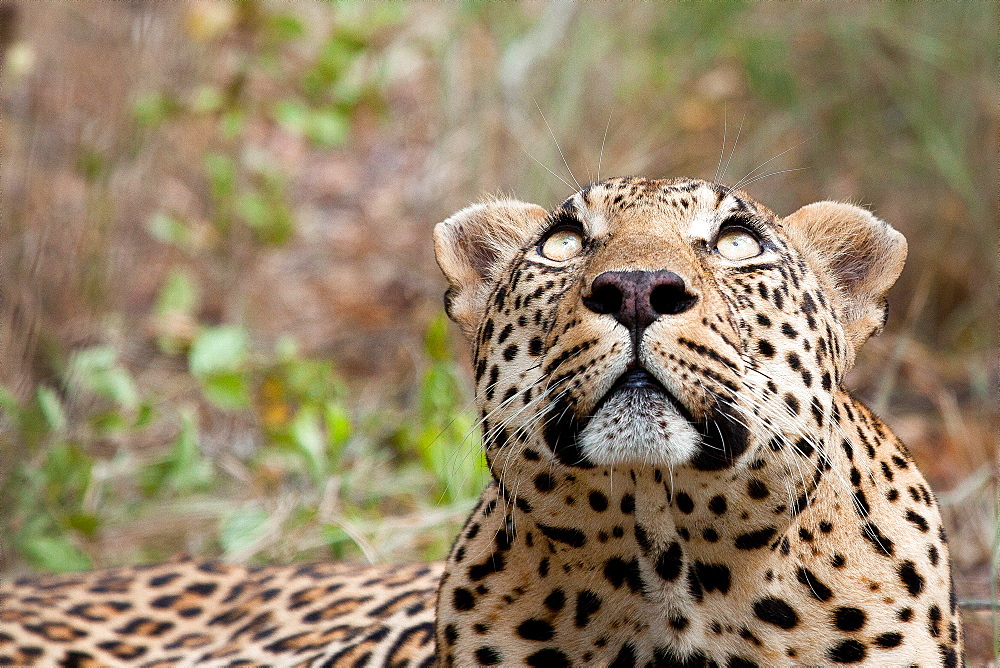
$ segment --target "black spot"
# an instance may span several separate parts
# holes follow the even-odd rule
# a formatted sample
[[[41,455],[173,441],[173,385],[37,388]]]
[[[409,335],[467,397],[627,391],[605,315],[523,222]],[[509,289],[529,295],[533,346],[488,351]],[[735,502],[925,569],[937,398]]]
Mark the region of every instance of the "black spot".
[[[537,490],[544,493],[551,491],[555,486],[555,479],[549,473],[539,473],[534,479],[534,485]]]
[[[635,507],[635,502],[633,494],[626,494],[622,496],[620,503],[620,509],[623,514],[633,514]]]
[[[561,527],[554,527],[538,523],[538,527],[544,535],[554,541],[563,543],[575,548],[582,547],[586,542],[586,537],[584,533],[577,529]]]
[[[758,664],[754,662],[738,656],[731,656],[727,659],[726,668],[759,668]]]
[[[892,541],[883,535],[878,527],[871,522],[865,522],[862,528],[862,534],[865,539],[872,543],[876,550],[887,556],[894,556],[894,545]]]
[[[626,561],[618,557],[614,557],[607,560],[605,564],[603,573],[605,578],[618,590],[625,582],[633,592],[638,592],[642,590],[642,582],[640,572],[639,564],[637,559]]]
[[[589,493],[588,500],[590,505],[593,510],[597,512],[604,512],[608,506],[608,498],[601,492],[596,490]]]
[[[757,617],[764,622],[772,624],[786,630],[793,628],[798,624],[798,617],[794,610],[783,600],[773,597],[767,597],[758,600],[754,604],[754,612]]]
[[[536,336],[531,339],[529,343],[528,351],[530,356],[538,356],[542,353],[543,345],[541,338]]]
[[[676,542],[671,542],[669,546],[661,553],[656,562],[655,566],[655,570],[658,576],[667,581],[675,581],[681,572],[683,555],[680,545]]]
[[[550,610],[557,612],[563,608],[565,603],[565,595],[562,589],[556,588],[545,598],[544,605]]]
[[[637,543],[644,553],[648,553],[651,547],[651,543],[646,530],[643,526],[638,523],[634,525],[634,533]]]
[[[801,567],[797,570],[797,580],[802,584],[808,587],[813,596],[820,601],[828,601],[833,595],[832,591],[828,587],[818,580],[814,574],[808,569]]]
[[[513,360],[516,356],[518,352],[519,348],[516,344],[511,344],[504,350],[503,355],[505,361],[509,362]]]
[[[471,566],[468,571],[468,577],[473,581],[478,581],[492,574],[502,571],[505,565],[505,559],[501,553],[495,553],[486,558],[484,562]]]
[[[477,661],[482,665],[497,665],[502,663],[502,656],[496,648],[484,646],[478,649],[476,652]]]
[[[678,615],[674,616],[670,616],[668,619],[668,623],[670,627],[678,631],[684,630],[689,624],[688,618],[682,615]]]
[[[159,587],[168,584],[180,576],[179,573],[172,572],[154,577],[149,580],[149,585],[152,587]]]
[[[755,478],[751,478],[747,484],[747,490],[750,497],[756,500],[764,499],[769,496],[769,491],[766,485],[761,481]]]
[[[693,511],[694,505],[692,500],[689,495],[684,492],[679,492],[676,497],[676,503],[678,508],[682,513],[689,514]]]
[[[761,339],[757,341],[757,347],[760,354],[768,358],[773,357],[774,353],[774,349],[772,345],[766,340]]]
[[[635,649],[631,643],[626,642],[622,646],[618,654],[614,660],[609,666],[609,668],[634,668],[635,664]]]
[[[819,528],[822,533],[830,533],[832,530],[832,524],[826,521],[821,521],[819,524]]]
[[[569,668],[571,664],[568,657],[562,652],[553,648],[545,648],[528,656],[525,660],[528,665],[534,668]]]
[[[805,439],[798,439],[795,444],[795,450],[802,456],[807,458],[811,456],[814,451],[814,445]]]
[[[836,663],[856,663],[862,661],[866,656],[866,651],[865,646],[858,641],[853,639],[847,639],[831,647],[827,651],[827,658]]]
[[[456,610],[463,611],[471,610],[475,604],[475,598],[471,591],[465,588],[459,587],[454,590],[453,595],[453,606]]]
[[[956,652],[954,649],[943,644],[938,645],[940,655],[941,655],[943,668],[957,668],[958,664],[958,657]]]
[[[926,533],[929,529],[926,519],[911,509],[906,512],[906,519],[913,524],[922,532]]]
[[[902,634],[895,632],[887,632],[879,635],[875,638],[874,643],[881,648],[887,649],[899,646],[901,643],[903,638]]]
[[[485,398],[490,401],[494,395],[499,376],[499,370],[498,366],[494,364],[490,370],[490,374],[486,389]]]
[[[589,622],[591,616],[601,608],[602,599],[590,590],[584,590],[577,593],[575,619],[575,625],[580,628],[586,627]]]
[[[795,338],[797,335],[797,333],[791,325],[787,323],[783,323],[781,330],[784,335],[789,338]]]
[[[869,516],[870,512],[870,507],[862,490],[857,488],[853,493],[853,502],[855,511],[860,517],[865,518]]]
[[[150,602],[150,606],[154,608],[161,609],[169,608],[179,599],[180,595],[165,595],[167,596],[162,596],[155,599]]]
[[[786,360],[789,366],[794,370],[799,370],[801,367],[801,362],[799,357],[795,352],[791,352],[786,355]]]
[[[693,566],[692,570],[695,574],[700,584],[705,590],[710,592],[716,590],[723,594],[728,593],[731,582],[731,575],[730,570],[725,564],[706,564],[696,560]]]
[[[918,596],[922,591],[924,587],[924,579],[917,571],[913,561],[907,559],[900,567],[898,571],[900,579],[906,587],[910,595],[914,597]]]
[[[537,641],[548,641],[554,636],[554,629],[548,622],[538,619],[532,618],[522,622],[517,628],[517,633],[522,639]]]
[[[554,401],[550,408],[548,414],[544,420],[544,436],[546,444],[558,460],[566,466],[585,469],[593,468],[593,464],[587,460],[580,448],[579,437],[582,426],[576,417],[572,406],[565,400]]]
[[[709,502],[708,507],[715,515],[721,515],[725,513],[727,509],[727,502],[725,497],[721,495],[715,495]]]
[[[866,615],[861,609],[854,607],[839,607],[834,612],[834,624],[838,630],[850,632],[855,631],[863,627],[866,622]]]
[[[717,532],[712,527],[708,527],[702,530],[702,535],[703,539],[711,543],[717,542],[719,540],[719,536]]]
[[[783,398],[786,405],[793,414],[798,415],[800,411],[800,403],[797,397],[789,393],[786,393]]]
[[[739,535],[735,539],[734,544],[737,549],[746,550],[760,549],[766,545],[772,539],[776,532],[775,527],[766,527],[761,529]]]
[[[930,635],[933,637],[939,637],[941,634],[940,624],[942,615],[940,608],[936,605],[932,605],[928,611],[928,618],[929,622],[928,626]]]
[[[505,325],[497,339],[497,344],[503,344],[513,331],[513,326],[510,324]]]
[[[799,538],[804,542],[811,542],[814,540],[814,536],[811,531],[805,528],[800,528],[798,532]]]
[[[938,550],[935,545],[928,545],[928,557],[932,565],[933,566],[937,566],[940,558]]]

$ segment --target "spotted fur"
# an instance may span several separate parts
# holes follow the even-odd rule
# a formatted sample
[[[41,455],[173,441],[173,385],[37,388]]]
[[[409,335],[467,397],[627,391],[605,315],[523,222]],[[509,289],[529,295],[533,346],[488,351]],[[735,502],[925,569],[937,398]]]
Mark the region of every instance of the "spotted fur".
[[[907,251],[903,237],[867,211],[824,201],[782,219],[741,192],[699,180],[622,178],[589,186],[552,211],[508,199],[469,207],[438,226],[434,237],[439,262],[450,283],[445,306],[474,346],[475,377],[492,480],[456,541],[446,564],[360,569],[334,565],[250,569],[191,561],[16,582],[0,587],[0,664],[75,665],[393,665],[667,666],[884,665],[957,666],[961,659],[961,631],[951,588],[947,543],[933,494],[893,432],[841,387],[859,346],[884,325],[886,292],[899,274]],[[732,229],[756,241],[760,252],[741,260],[725,259],[718,240]],[[580,244],[568,257],[547,255],[547,243],[558,233]]]

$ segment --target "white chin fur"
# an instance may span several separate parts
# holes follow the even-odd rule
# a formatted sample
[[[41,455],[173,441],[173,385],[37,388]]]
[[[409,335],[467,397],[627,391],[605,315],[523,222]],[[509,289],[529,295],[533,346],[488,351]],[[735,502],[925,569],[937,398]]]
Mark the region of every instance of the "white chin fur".
[[[591,419],[580,435],[579,444],[587,459],[598,465],[635,464],[656,465],[679,465],[690,461],[697,449],[701,437],[694,429],[660,393],[646,389],[627,389],[620,391],[610,398]]]

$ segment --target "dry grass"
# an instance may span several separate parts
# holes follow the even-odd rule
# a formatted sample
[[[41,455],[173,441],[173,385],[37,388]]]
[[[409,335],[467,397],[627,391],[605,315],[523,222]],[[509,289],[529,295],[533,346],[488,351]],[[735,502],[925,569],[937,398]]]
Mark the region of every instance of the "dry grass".
[[[435,364],[450,364],[445,344],[425,341],[443,290],[429,243],[431,225],[470,201],[501,190],[549,207],[598,174],[714,176],[726,136],[725,181],[731,183],[767,161],[759,174],[796,169],[755,182],[749,190],[781,214],[823,197],[860,202],[905,233],[911,256],[892,298],[887,333],[868,344],[849,382],[902,436],[939,494],[952,542],[959,593],[965,598],[997,601],[998,544],[997,359],[997,7],[991,3],[825,4],[528,4],[295,5],[190,3],[3,4],[0,8],[0,45],[3,55],[0,136],[0,383],[22,406],[35,405],[38,387],[53,388],[67,415],[63,429],[21,430],[10,420],[1,434],[5,537],[25,530],[26,512],[8,510],[27,487],[16,471],[39,466],[54,443],[78,445],[93,475],[75,500],[98,525],[61,525],[57,530],[94,564],[155,557],[178,550],[272,559],[327,555],[401,559],[440,554],[470,495],[456,492],[441,506],[441,473],[475,477],[471,440],[459,433],[445,442],[461,450],[446,461],[418,433],[436,427],[437,411],[462,408],[461,394],[434,406]],[[332,360],[343,388],[330,391],[351,417],[354,431],[330,477],[314,482],[271,440],[299,403],[268,399],[268,381],[289,382],[273,349],[285,334],[299,341],[291,361]],[[207,400],[186,356],[200,331],[217,324],[239,324],[249,335],[251,405],[231,411]],[[93,416],[108,409],[108,396],[85,391],[72,375],[75,352],[106,345],[156,416],[148,425],[105,431],[93,427]],[[195,415],[201,455],[213,472],[203,488],[142,495],[134,481],[176,443],[184,414]],[[968,612],[969,662],[984,663],[998,651],[998,611]],[[331,42],[348,51],[333,94],[311,92],[304,76]],[[188,307],[163,308],[164,286],[179,270],[197,287]],[[17,544],[0,537],[0,567],[17,570],[32,562]],[[206,162],[215,154],[233,159],[235,184],[230,194]],[[184,225],[184,239],[164,244],[164,230],[148,225],[166,215]],[[288,101],[328,114],[297,127]],[[286,10],[301,21],[301,35],[274,18]],[[227,511],[254,503],[250,512],[226,525]],[[117,405],[131,421],[139,407]]]

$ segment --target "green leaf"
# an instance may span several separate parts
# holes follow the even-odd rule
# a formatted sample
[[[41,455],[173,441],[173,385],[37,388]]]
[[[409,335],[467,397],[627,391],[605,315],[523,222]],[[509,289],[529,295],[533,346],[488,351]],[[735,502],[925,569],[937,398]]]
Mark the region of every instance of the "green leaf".
[[[48,427],[50,431],[64,431],[67,426],[67,418],[60,399],[56,391],[44,385],[40,385],[37,390],[36,395],[39,406]]]
[[[326,451],[326,442],[323,434],[319,412],[314,406],[304,405],[297,413],[290,426],[293,442],[297,449],[303,456],[310,472],[314,479],[318,481],[322,479],[327,472]]]
[[[285,130],[295,134],[303,134],[306,128],[309,111],[308,107],[300,101],[291,99],[286,99],[280,101],[276,104],[272,113],[274,118]]]
[[[187,408],[181,412],[181,428],[170,450],[164,459],[149,466],[142,474],[142,489],[147,494],[154,494],[162,491],[166,488],[181,492],[189,492],[204,488],[212,479],[212,464],[204,457],[200,448],[197,416],[193,409]]]
[[[245,329],[237,326],[223,325],[224,326],[206,327],[193,342],[189,355],[189,366],[192,374],[201,379],[205,379],[214,374],[229,373],[241,370],[248,356],[249,338]]]
[[[132,111],[135,118],[141,125],[154,126],[159,125],[169,117],[178,111],[179,107],[174,99],[161,92],[154,92],[141,95],[133,105]]]
[[[182,249],[191,247],[191,235],[189,229],[180,221],[163,211],[158,211],[147,221],[147,230],[152,237],[163,243]]]
[[[217,199],[222,200],[227,199],[232,196],[235,187],[237,170],[235,163],[229,156],[216,152],[208,154],[205,159],[205,167],[213,196]]]
[[[335,147],[343,145],[347,138],[349,131],[349,123],[346,115],[334,109],[325,109],[311,113],[306,129],[306,136],[316,145],[320,147]]]
[[[224,102],[224,97],[221,91],[217,87],[205,84],[198,87],[195,91],[192,97],[190,105],[191,110],[195,113],[208,113],[213,112],[221,108]]]
[[[237,372],[214,373],[202,380],[202,388],[206,397],[221,408],[232,410],[243,409],[249,407],[251,403],[248,382],[244,374]]]
[[[220,543],[225,554],[241,553],[247,550],[263,536],[266,530],[266,523],[269,518],[267,513],[259,507],[254,505],[249,505],[232,511],[223,518],[220,530]]]
[[[296,17],[289,14],[277,14],[270,17],[270,22],[269,29],[274,38],[283,41],[287,41],[301,36],[305,34],[305,29],[303,23]]]
[[[88,536],[94,535],[99,527],[99,520],[95,515],[86,513],[77,513],[69,515],[66,519],[66,526]]]
[[[138,393],[130,376],[115,360],[116,354],[112,348],[103,346],[79,351],[73,355],[70,364],[69,381],[100,396],[110,399],[122,407],[130,410],[136,408],[139,402]]]
[[[156,314],[160,316],[176,313],[191,314],[197,310],[200,299],[197,283],[191,273],[182,267],[175,267],[168,276],[160,290],[156,301],[155,310]]]
[[[93,568],[89,557],[73,544],[66,536],[34,536],[21,540],[20,549],[29,563],[34,567],[41,570],[53,572],[64,572],[84,570]]]
[[[352,424],[346,408],[339,401],[330,401],[325,405],[324,417],[327,433],[328,450],[332,461],[337,462],[342,451],[352,432]]]

